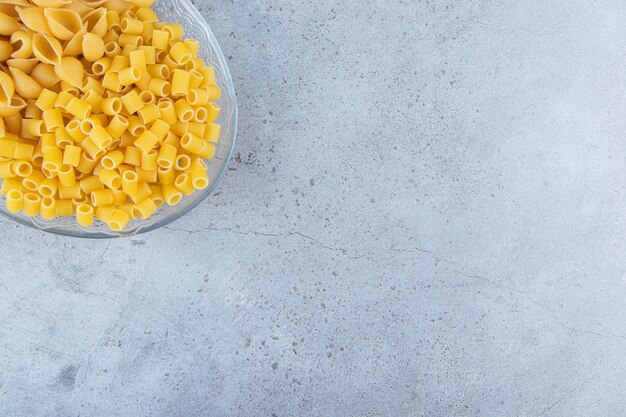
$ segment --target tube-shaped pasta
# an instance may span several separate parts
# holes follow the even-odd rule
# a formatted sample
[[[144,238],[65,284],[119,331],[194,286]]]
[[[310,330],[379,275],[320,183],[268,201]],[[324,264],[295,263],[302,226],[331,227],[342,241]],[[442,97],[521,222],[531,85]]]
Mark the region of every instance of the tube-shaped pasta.
[[[43,150],[44,157],[42,166],[50,171],[57,171],[62,165],[62,153],[60,149],[55,146],[51,146]]]
[[[191,105],[184,99],[180,99],[174,103],[174,107],[178,120],[184,123],[190,122],[193,118],[194,114],[194,111]]]
[[[138,67],[131,66],[124,69],[119,72],[119,81],[122,86],[127,86],[132,84],[138,81],[141,77],[141,72]]]
[[[160,114],[159,110],[156,104],[151,103],[145,105],[137,112],[143,123],[147,125],[153,122],[159,118]]]
[[[133,114],[141,108],[143,104],[137,92],[133,90],[126,94],[121,97],[122,102],[129,114]]]
[[[76,208],[76,214],[77,222],[79,225],[87,227],[93,225],[94,221],[94,208],[87,204],[79,204]]]
[[[161,97],[168,96],[171,91],[171,84],[167,81],[163,79],[157,78],[152,78],[150,82],[149,87],[150,91],[156,95]]]
[[[52,197],[56,194],[58,187],[58,180],[50,178],[45,178],[39,185],[37,190],[40,195],[44,197]]]
[[[106,89],[110,90],[114,92],[120,92],[122,87],[119,78],[119,74],[116,72],[106,72],[103,78],[102,82],[102,86]]]
[[[0,162],[0,179],[5,179],[12,178],[16,176],[16,174],[13,170],[13,161],[2,161],[4,162]]]
[[[116,190],[112,190],[113,198],[113,205],[118,206],[125,203],[128,197],[128,196],[122,189],[118,189]]]
[[[102,158],[101,163],[104,168],[108,170],[114,170],[123,162],[124,158],[124,154],[120,151],[116,150],[117,151],[112,151],[108,153]]]
[[[174,184],[184,195],[189,195],[193,193],[195,189],[193,185],[192,179],[189,174],[183,172],[176,177]]]
[[[137,50],[130,52],[129,58],[130,60],[130,65],[138,68],[142,73],[147,71],[147,55],[145,50]]]
[[[139,47],[139,49],[145,51],[146,55],[146,63],[150,65],[155,64],[156,62],[156,49],[154,46],[148,45],[143,45]]]
[[[194,89],[200,87],[203,80],[203,77],[201,73],[195,69],[192,69],[188,71],[190,75],[189,88]]]
[[[180,96],[186,96],[189,89],[190,73],[186,71],[179,69],[174,69],[172,73],[171,88],[171,95],[175,97]]]
[[[178,64],[183,65],[192,58],[192,54],[188,47],[182,42],[177,42],[170,46],[170,55],[174,61]]]
[[[56,215],[56,202],[54,198],[50,197],[43,197],[41,200],[40,211],[40,215],[43,219],[48,220],[53,219]]]
[[[217,104],[213,103],[209,103],[206,107],[208,114],[207,121],[213,123],[216,121],[221,109],[220,108]]]
[[[153,64],[151,65],[147,65],[147,71],[152,77],[167,80],[170,76],[170,72],[169,67],[163,64]]]
[[[22,208],[24,196],[21,190],[13,189],[7,192],[6,199],[6,206],[7,210],[13,213],[17,213]]]
[[[217,143],[219,141],[219,137],[221,133],[221,125],[213,123],[209,123],[205,128],[205,132],[204,139],[208,141],[213,143]]]
[[[104,95],[106,90],[105,89],[100,82],[93,77],[89,77],[84,80],[82,87],[80,88],[87,94],[92,90],[100,96]]]
[[[150,88],[150,81],[152,80],[152,76],[146,72],[145,72],[141,74],[141,77],[135,84],[136,87],[142,90],[141,92],[144,93],[149,93],[151,92],[147,90]],[[141,93],[139,96],[141,97]]]
[[[191,163],[191,159],[189,155],[183,153],[179,154],[178,154],[174,165],[174,169],[179,170],[185,171],[186,170],[190,167]]]
[[[94,207],[105,206],[113,204],[113,195],[111,189],[101,189],[99,190],[95,190],[91,192],[91,202]]]
[[[83,194],[82,190],[78,181],[71,186],[66,187],[59,183],[58,192],[60,199],[76,199],[80,198]]]
[[[66,146],[71,145],[74,143],[72,139],[67,131],[65,127],[60,127],[56,129],[55,130],[55,145],[60,149],[64,149]]]
[[[151,198],[147,197],[140,201],[135,204],[133,208],[133,213],[134,211],[136,217],[140,217],[145,220],[157,211],[157,207],[154,202]]]
[[[146,130],[137,138],[134,143],[135,147],[141,150],[142,152],[147,153],[151,151],[155,147],[158,142],[158,138],[150,131]]]
[[[139,96],[141,100],[144,105],[149,104],[155,104],[156,102],[155,95],[150,91],[146,90],[141,92]]]
[[[80,147],[73,145],[66,145],[63,151],[62,163],[69,166],[73,167],[77,167],[79,163],[82,150]]]
[[[187,92],[186,98],[189,104],[193,106],[203,106],[208,104],[209,100],[209,92],[205,89],[192,89]]]
[[[125,148],[124,159],[124,163],[127,164],[134,166],[139,166],[141,162],[141,151],[133,146],[129,146]]]
[[[16,190],[21,190],[22,188],[22,184],[16,179],[5,179],[2,184],[1,188],[0,189],[0,194],[6,197],[9,192],[10,191],[15,189]]]
[[[106,129],[100,125],[98,125],[93,127],[93,128],[89,134],[89,137],[96,145],[100,149],[106,148],[112,141],[112,137]]]
[[[175,180],[176,174],[173,168],[174,167],[172,167],[165,169],[161,167],[160,166],[157,170],[157,174],[159,182],[162,184],[173,184],[174,180]]]
[[[83,140],[80,144],[86,154],[91,158],[97,160],[106,153],[105,147],[101,147],[94,142],[92,138],[88,138]]]
[[[173,184],[169,183],[170,184],[163,184],[162,187],[163,196],[166,204],[173,206],[179,203],[183,197],[183,193]]]
[[[176,147],[166,144],[162,144],[159,151],[157,158],[157,162],[159,167],[164,169],[168,169],[172,168],[175,162],[177,151]]]
[[[59,181],[62,185],[66,187],[70,187],[74,185],[76,180],[74,168],[70,165],[63,165],[58,172],[58,177]]]
[[[192,119],[196,122],[203,123],[207,121],[208,115],[207,109],[203,107],[199,107],[195,109],[194,118]]]
[[[171,125],[177,121],[177,116],[176,111],[172,102],[165,101],[157,104],[160,112],[160,119],[167,123]]]
[[[139,178],[136,172],[131,170],[127,170],[122,173],[122,188],[125,193],[129,195],[133,195],[137,192],[138,186]]]
[[[152,124],[149,130],[156,136],[159,142],[163,141],[166,136],[168,132],[170,127],[166,122],[161,119],[156,119]]]
[[[215,153],[215,147],[212,143],[204,141],[203,142],[203,146],[201,150],[198,154],[201,158],[206,159],[212,159]]]
[[[155,180],[156,181],[157,160],[158,154],[157,150],[153,150],[147,153],[142,153],[141,166],[142,169],[148,171],[153,171]]]
[[[197,154],[202,151],[203,145],[203,140],[189,133],[185,133],[181,138],[180,144],[182,148],[192,153]]]
[[[103,100],[101,104],[101,109],[103,113],[110,116],[114,116],[120,113],[122,109],[122,100],[118,97],[110,97]]]
[[[27,177],[32,174],[33,170],[33,167],[31,163],[27,161],[17,160],[16,160],[12,162],[11,170],[17,175],[23,178]]]
[[[45,177],[41,172],[37,171],[33,171],[28,177],[23,178],[22,183],[23,186],[26,190],[36,192],[38,188],[41,183],[45,178]]]
[[[129,123],[127,119],[120,115],[115,115],[111,120],[107,128],[108,133],[114,138],[120,138],[123,133],[125,132],[129,125]]]
[[[120,175],[117,171],[113,170],[105,169],[101,169],[99,173],[99,178],[104,185],[111,189],[119,189],[122,185],[122,180]]]
[[[91,112],[98,114],[101,112],[101,105],[103,98],[99,93],[92,89],[88,91],[83,95],[82,99],[91,106]]]
[[[145,125],[142,123],[141,119],[137,116],[130,116],[128,119],[129,125],[127,130],[131,133],[130,134],[136,137],[140,136],[146,129]]]
[[[64,200],[56,200],[55,205],[55,212],[56,216],[61,217],[68,217],[72,215],[73,211],[73,206],[72,201],[71,199],[68,199]]]
[[[29,143],[18,142],[15,147],[15,151],[13,157],[14,159],[23,160],[28,160],[28,161],[32,160],[33,155],[35,146]]]
[[[116,209],[111,216],[107,224],[112,230],[117,231],[123,230],[126,225],[130,219],[129,214],[122,210]]]
[[[91,69],[94,74],[99,76],[104,75],[110,68],[112,61],[108,56],[98,59],[97,61],[93,62]]]
[[[157,30],[155,29],[152,33],[152,45],[157,49],[164,50],[168,48],[169,44],[170,32],[163,30]]]
[[[87,154],[81,151],[81,153],[79,163],[77,167],[76,166],[76,170],[84,174],[86,174],[92,172],[98,161]]]
[[[193,187],[197,190],[203,189],[207,187],[209,183],[208,179],[208,175],[205,168],[204,170],[200,164],[196,164],[191,167],[190,177],[191,176]]]
[[[91,112],[91,105],[85,101],[79,98],[73,97],[69,102],[66,107],[66,111],[81,120],[85,119],[90,116]]]

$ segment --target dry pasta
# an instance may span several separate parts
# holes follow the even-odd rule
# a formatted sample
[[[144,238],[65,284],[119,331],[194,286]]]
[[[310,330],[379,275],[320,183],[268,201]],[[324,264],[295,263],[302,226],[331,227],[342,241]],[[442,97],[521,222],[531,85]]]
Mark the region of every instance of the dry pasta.
[[[148,219],[162,205],[176,205],[186,196],[208,187],[210,182],[205,161],[212,158],[221,133],[221,126],[216,123],[221,110],[216,101],[222,97],[214,69],[198,57],[199,41],[184,38],[182,26],[175,23],[161,23],[150,7],[152,0],[31,0],[0,5],[0,60],[6,64],[0,67],[0,189],[8,211],[50,220],[59,217],[75,216],[79,226],[90,227],[97,219],[116,231],[123,230],[133,218]]]

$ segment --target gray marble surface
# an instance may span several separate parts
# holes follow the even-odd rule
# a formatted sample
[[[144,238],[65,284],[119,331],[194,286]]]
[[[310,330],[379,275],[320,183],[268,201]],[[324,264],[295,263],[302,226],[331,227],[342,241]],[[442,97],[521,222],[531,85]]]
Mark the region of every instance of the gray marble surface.
[[[229,59],[240,102],[240,130],[234,161],[215,194],[188,215],[160,231],[122,240],[88,241],[57,237],[0,220],[0,416],[543,416],[622,416],[626,414],[626,198],[625,1],[589,1],[375,0],[370,2],[279,0],[197,2]]]

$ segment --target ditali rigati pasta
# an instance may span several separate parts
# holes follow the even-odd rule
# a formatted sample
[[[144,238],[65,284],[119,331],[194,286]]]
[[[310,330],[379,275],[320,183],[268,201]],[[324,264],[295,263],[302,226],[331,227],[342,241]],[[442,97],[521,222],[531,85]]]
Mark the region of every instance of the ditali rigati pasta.
[[[114,230],[123,230],[131,218],[150,218],[162,204],[177,205],[183,197],[208,186],[206,160],[213,158],[221,127],[215,123],[221,108],[215,103],[221,95],[213,69],[197,56],[199,44],[195,39],[183,39],[183,28],[177,23],[162,23],[150,8],[154,0],[9,0],[0,3],[0,179],[4,179],[0,189],[8,210],[49,220],[59,216],[75,216],[78,225],[89,227],[98,219]]]

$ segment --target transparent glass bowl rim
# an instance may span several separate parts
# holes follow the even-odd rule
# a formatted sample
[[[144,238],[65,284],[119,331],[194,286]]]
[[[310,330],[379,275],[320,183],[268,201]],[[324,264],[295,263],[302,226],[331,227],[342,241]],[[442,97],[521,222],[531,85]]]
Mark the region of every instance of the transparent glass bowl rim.
[[[13,214],[6,212],[4,207],[0,211],[0,215],[18,223],[34,229],[58,235],[80,238],[103,239],[136,236],[165,226],[183,216],[203,202],[214,190],[226,171],[233,152],[236,139],[238,110],[233,81],[225,58],[218,42],[206,21],[194,5],[188,0],[157,0],[156,4],[166,2],[180,13],[181,17],[186,16],[190,22],[197,23],[193,28],[202,31],[208,40],[210,49],[219,65],[223,80],[220,84],[222,95],[230,101],[231,113],[228,118],[229,126],[229,137],[225,138],[223,133],[219,141],[228,140],[227,147],[223,155],[223,165],[206,189],[197,191],[200,195],[191,201],[186,198],[177,205],[175,213],[169,213],[150,222],[140,224],[132,229],[119,231],[106,230],[103,225],[96,229],[92,228],[83,228],[77,225],[65,225],[59,227],[38,218],[31,218],[21,214]],[[222,132],[226,129],[222,125]]]

